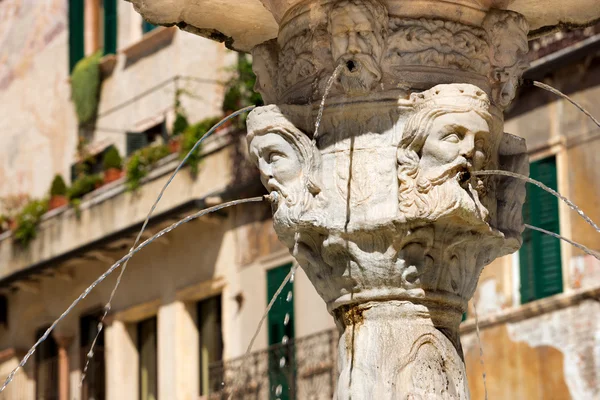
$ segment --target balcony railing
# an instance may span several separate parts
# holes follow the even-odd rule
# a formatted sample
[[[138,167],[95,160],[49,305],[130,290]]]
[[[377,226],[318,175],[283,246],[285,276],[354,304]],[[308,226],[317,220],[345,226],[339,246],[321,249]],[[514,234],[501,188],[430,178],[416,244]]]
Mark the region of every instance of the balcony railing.
[[[209,368],[210,386],[209,400],[225,399],[248,400],[276,399],[287,400],[330,400],[334,395],[337,373],[337,345],[338,333],[334,329],[284,343],[272,346],[265,350],[252,353],[249,356],[212,364]]]

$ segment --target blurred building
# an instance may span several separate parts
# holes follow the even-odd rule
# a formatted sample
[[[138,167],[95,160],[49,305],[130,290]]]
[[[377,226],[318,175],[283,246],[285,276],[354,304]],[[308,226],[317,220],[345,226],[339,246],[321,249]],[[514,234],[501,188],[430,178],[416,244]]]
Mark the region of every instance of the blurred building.
[[[25,243],[17,233],[15,208],[27,203],[24,197],[45,198],[57,173],[72,186],[85,174],[103,173],[103,160],[115,147],[124,159],[134,159],[141,149],[173,143],[178,116],[184,114],[190,123],[221,115],[227,99],[225,84],[238,64],[238,56],[221,45],[176,28],[156,27],[142,20],[130,3],[116,0],[4,0],[0,5],[0,193],[5,218],[0,239],[0,374],[7,375],[39,337],[85,288],[130,249],[147,213],[179,161],[177,148],[151,165],[136,191],[129,190],[131,176],[96,185],[76,202],[46,212],[35,227],[35,237]],[[97,343],[82,386],[79,382],[104,309],[120,269],[92,291],[60,324],[17,375],[0,399],[112,399],[164,399],[232,398],[331,399],[336,377],[337,332],[324,304],[300,269],[282,292],[255,341],[252,356],[242,360],[268,302],[290,270],[293,260],[272,231],[269,204],[257,203],[228,208],[186,224],[144,249],[130,261]],[[478,308],[489,398],[596,399],[600,394],[599,264],[592,258],[555,239],[527,231],[523,251],[485,268],[473,304]],[[526,137],[532,155],[531,176],[562,192],[599,222],[597,162],[600,130],[569,103],[537,88],[525,87],[507,116],[506,131]],[[243,131],[234,123],[207,140],[201,150],[203,158],[196,175],[185,167],[171,184],[150,220],[144,240],[184,216],[222,202],[264,193],[253,167],[245,160]],[[526,75],[551,83],[599,116],[600,29],[593,27],[576,32],[563,33],[532,41],[532,66]],[[600,249],[596,234],[579,216],[541,191],[530,190],[526,215],[531,224],[554,231],[594,249]],[[74,73],[86,62],[92,62],[101,50],[99,100],[93,119],[82,123],[75,109],[81,83]],[[472,306],[463,325],[463,343],[473,399],[483,397],[482,372]]]

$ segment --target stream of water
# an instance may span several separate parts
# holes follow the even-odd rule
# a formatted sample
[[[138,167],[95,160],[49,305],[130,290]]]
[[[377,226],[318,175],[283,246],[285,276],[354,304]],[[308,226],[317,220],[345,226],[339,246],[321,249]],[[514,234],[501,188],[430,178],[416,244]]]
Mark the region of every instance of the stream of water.
[[[541,182],[524,175],[508,171],[498,170],[483,170],[479,171],[474,171],[470,173],[474,176],[481,175],[499,175],[511,177],[519,179],[533,184],[553,195],[568,205],[571,209],[575,211],[590,225],[598,232],[600,233],[600,227],[589,218],[581,209],[568,199],[556,191],[550,188]]]
[[[158,204],[162,198],[166,190],[180,170],[186,163],[192,154],[197,151],[199,147],[205,139],[212,135],[217,129],[231,119],[236,117],[241,114],[252,111],[256,106],[250,106],[239,110],[225,117],[215,125],[198,140],[173,172],[161,190],[145,219],[141,228],[130,250],[133,250],[139,242],[146,227]],[[104,326],[104,321],[107,315],[110,311],[112,307],[112,302],[121,282],[123,276],[127,268],[128,260],[126,260],[122,267],[108,301],[103,308],[104,311],[98,326],[97,332],[92,342],[90,350],[87,355],[80,382],[80,388],[85,379],[89,364],[93,357],[95,346]]]
[[[318,137],[319,129],[323,114],[325,106],[325,102],[334,83],[337,76],[344,66],[341,62],[335,69],[330,77],[327,82],[324,94],[321,101],[316,121],[315,122],[315,127],[313,137],[313,143],[316,143],[317,137]]]
[[[476,334],[478,342],[480,353],[480,363],[482,368],[482,372],[484,391],[484,396],[485,400],[488,400],[488,396],[486,376],[483,348],[482,343],[479,326],[479,321],[477,312],[477,308],[475,303],[473,303],[473,307],[476,329]]]
[[[561,92],[553,87],[538,81],[530,81],[535,86],[548,91],[565,99],[575,106],[582,112],[586,115],[600,128],[600,122],[589,112],[578,103],[565,94]]]
[[[125,262],[132,258],[134,255],[157,239],[188,222],[213,212],[232,206],[245,203],[256,202],[261,202],[265,200],[270,200],[270,195],[261,196],[230,201],[202,210],[190,215],[162,230],[140,244],[116,262],[104,273],[89,286],[52,324],[29,350],[18,365],[8,376],[0,389],[0,394],[12,380],[17,371],[25,365],[28,360],[42,342],[45,341],[53,330],[96,286],[105,280],[111,273]],[[89,354],[93,354],[93,350],[90,350]]]

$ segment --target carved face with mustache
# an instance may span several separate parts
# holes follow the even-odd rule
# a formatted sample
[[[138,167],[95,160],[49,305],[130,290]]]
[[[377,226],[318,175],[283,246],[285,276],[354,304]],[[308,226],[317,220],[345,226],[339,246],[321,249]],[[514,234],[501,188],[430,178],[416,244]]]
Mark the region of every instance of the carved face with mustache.
[[[268,106],[255,109],[247,119],[249,154],[260,171],[262,183],[269,192],[277,192],[279,196],[278,201],[274,206],[274,218],[276,226],[290,226],[299,222],[311,207],[315,197],[321,191],[316,181],[319,165],[319,155],[310,139],[283,116],[280,110],[275,106]]]
[[[445,105],[433,102],[430,107],[422,107],[407,121],[398,151],[399,205],[401,211],[407,220],[418,220],[433,221],[460,209],[462,217],[472,216],[480,220],[487,220],[489,213],[481,201],[485,193],[486,186],[482,180],[475,178],[469,181],[462,179],[473,171],[484,169],[488,163],[491,150],[491,115],[484,109],[476,107],[476,101],[470,107],[453,104]]]
[[[331,51],[336,65],[345,64],[340,76],[339,81],[346,91],[351,94],[359,94],[367,92],[372,89],[375,84],[381,80],[382,74],[379,64],[381,59],[386,32],[387,20],[387,12],[384,6],[376,0],[341,0],[334,4],[330,12],[328,28],[331,38]]]

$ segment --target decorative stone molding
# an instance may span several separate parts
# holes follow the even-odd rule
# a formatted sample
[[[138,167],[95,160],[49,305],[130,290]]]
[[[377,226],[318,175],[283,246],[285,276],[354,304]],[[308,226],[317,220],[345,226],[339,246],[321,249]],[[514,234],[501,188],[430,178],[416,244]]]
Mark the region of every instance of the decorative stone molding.
[[[257,46],[253,51],[254,57],[261,59],[255,71],[262,85],[265,81],[277,82],[275,87],[256,87],[275,103],[304,104],[319,101],[324,94],[326,83],[338,65],[344,65],[330,96],[388,96],[390,91],[409,88],[429,89],[433,83],[469,83],[477,85],[489,95],[497,107],[505,108],[514,97],[520,76],[528,65],[526,61],[528,24],[522,16],[510,11],[493,10],[467,25],[462,19],[442,19],[434,11],[429,18],[426,11],[418,18],[403,15],[411,8],[391,7],[392,13],[378,0],[339,0],[326,2],[318,9],[310,2],[301,3],[287,12],[280,25],[279,39]],[[458,14],[460,6],[454,5]]]
[[[499,256],[513,252],[520,246],[523,227],[520,212],[524,199],[524,183],[503,178],[471,176],[472,171],[501,168],[522,174],[528,163],[523,140],[502,132],[502,114],[481,88],[469,84],[442,84],[394,101],[352,101],[332,104],[324,110],[318,139],[311,134],[314,111],[311,106],[267,106],[256,109],[248,117],[248,142],[251,156],[261,172],[261,179],[268,191],[277,193],[277,201],[273,204],[274,226],[279,237],[298,261],[334,316],[342,333],[340,343],[341,371],[337,399],[362,398],[368,393],[378,393],[377,398],[390,399],[399,394],[390,387],[378,387],[381,382],[391,382],[409,395],[457,399],[467,396],[458,330],[461,315],[474,292],[482,268]],[[425,368],[437,371],[437,378],[423,382],[416,378]],[[370,377],[376,365],[379,378]],[[447,380],[452,382],[450,390],[443,384]],[[388,359],[391,351],[395,352],[394,360]]]
[[[417,17],[395,3],[376,0],[321,1],[321,8],[310,2],[300,3],[282,17],[279,38],[254,48],[257,87],[272,104],[252,111],[247,120],[250,155],[259,168],[263,184],[276,200],[273,204],[273,222],[277,235],[298,261],[334,317],[340,331],[340,371],[336,399],[380,399],[413,398],[468,399],[468,394],[459,331],[461,316],[474,293],[482,268],[498,257],[519,249],[523,227],[521,212],[525,197],[524,183],[510,178],[473,175],[477,170],[498,169],[527,174],[527,154],[524,141],[503,132],[502,110],[511,102],[525,64],[527,23],[516,13],[494,10],[467,21],[457,18],[444,19],[433,11]],[[317,137],[313,132],[322,97],[335,73]]]

